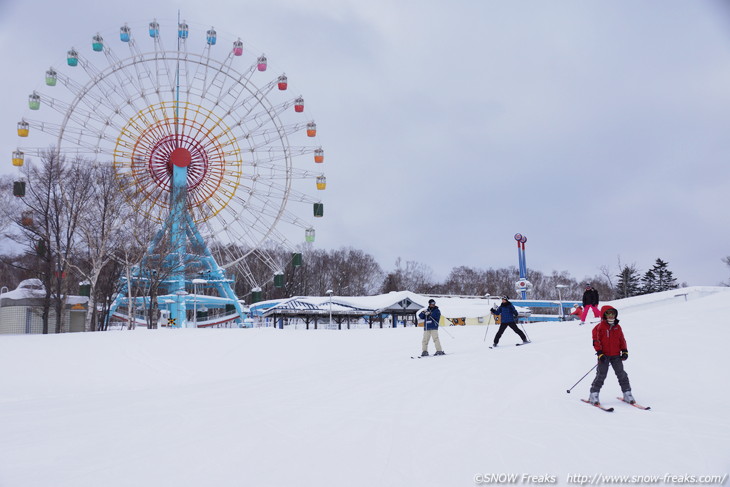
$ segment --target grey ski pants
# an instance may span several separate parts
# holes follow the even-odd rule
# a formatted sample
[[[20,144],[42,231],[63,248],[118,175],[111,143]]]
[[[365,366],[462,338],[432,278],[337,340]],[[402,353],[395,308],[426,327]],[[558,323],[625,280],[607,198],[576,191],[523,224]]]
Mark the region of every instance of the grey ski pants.
[[[599,361],[598,363],[596,376],[590,388],[590,392],[600,392],[608,373],[609,365],[612,367],[617,377],[622,392],[630,391],[631,389],[628,374],[624,371],[623,362],[620,356],[610,356],[606,362]]]

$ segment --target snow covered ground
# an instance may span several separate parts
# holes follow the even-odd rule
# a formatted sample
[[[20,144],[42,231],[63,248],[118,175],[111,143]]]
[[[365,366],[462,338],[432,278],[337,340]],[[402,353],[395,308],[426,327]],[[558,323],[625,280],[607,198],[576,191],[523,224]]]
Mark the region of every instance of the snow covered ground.
[[[653,408],[644,412],[614,400],[621,391],[611,371],[601,395],[602,403],[616,407],[608,414],[577,400],[587,396],[592,373],[569,394],[565,392],[595,364],[589,328],[575,323],[533,323],[525,327],[534,344],[516,348],[517,335],[507,330],[498,349],[487,349],[496,326],[442,327],[441,339],[448,356],[411,360],[420,350],[420,328],[335,331],[255,329],[155,330],[39,336],[5,336],[0,339],[0,487],[222,486],[424,486],[457,487],[494,483],[574,485],[584,480],[618,484],[669,485],[688,480],[716,485],[730,473],[730,395],[727,360],[730,355],[730,290],[726,288],[689,288],[687,297],[669,293],[615,302],[631,354],[626,364],[636,400]]]

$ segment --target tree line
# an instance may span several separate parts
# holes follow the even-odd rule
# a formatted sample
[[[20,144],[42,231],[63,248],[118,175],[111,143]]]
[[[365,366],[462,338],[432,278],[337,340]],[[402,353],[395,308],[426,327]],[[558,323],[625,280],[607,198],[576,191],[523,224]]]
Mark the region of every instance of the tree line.
[[[28,163],[21,169],[24,195],[17,195],[17,180],[6,175],[0,181],[0,228],[4,244],[0,253],[0,268],[5,286],[12,289],[25,279],[36,278],[41,280],[45,288],[43,319],[45,332],[63,332],[61,316],[66,296],[80,293],[80,282],[85,284],[90,300],[85,330],[104,330],[107,324],[104,318],[119,288],[120,279],[138,271],[148,277],[142,287],[129,287],[130,296],[148,296],[145,313],[152,327],[158,286],[166,277],[163,262],[167,251],[163,239],[152,238],[160,231],[160,225],[131,210],[128,201],[138,196],[121,190],[111,165],[94,165],[80,158],[69,160],[50,151],[36,163]],[[274,258],[285,273],[278,283],[273,279],[270,265],[256,258],[256,248],[244,263],[226,270],[235,282],[234,292],[249,304],[255,298],[247,277],[260,283],[260,298],[273,299],[302,295],[324,295],[329,290],[338,295],[369,295],[405,290],[423,294],[480,296],[489,295],[515,296],[515,286],[519,273],[516,267],[484,268],[461,266],[453,268],[443,281],[436,280],[427,264],[397,258],[393,269],[387,271],[369,254],[352,246],[328,251],[305,243],[292,250],[270,244],[265,253]],[[567,271],[553,271],[549,274],[529,268],[527,277],[533,285],[530,298],[580,300],[585,284],[590,283],[607,300],[679,287],[666,261],[659,259],[643,275],[636,264],[619,265],[617,274],[604,265],[595,276],[576,279]],[[231,250],[215,242],[208,242],[212,254],[220,256]],[[193,262],[186,266],[186,277],[195,278],[200,270]],[[159,242],[152,253],[149,247],[152,241]],[[301,263],[293,254],[301,254]]]

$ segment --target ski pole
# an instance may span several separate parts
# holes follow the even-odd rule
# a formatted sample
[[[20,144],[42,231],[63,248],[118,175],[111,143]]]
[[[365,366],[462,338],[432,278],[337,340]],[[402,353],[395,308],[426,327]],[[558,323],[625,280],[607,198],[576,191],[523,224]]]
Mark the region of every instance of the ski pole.
[[[527,338],[528,341],[530,341],[529,336],[526,331],[524,325],[521,324],[521,327],[523,332]],[[517,317],[518,324],[520,323],[520,319],[518,318]]]
[[[591,372],[597,367],[598,363],[595,364],[585,375],[569,389],[565,392],[570,393],[572,389],[576,386]]]
[[[448,335],[453,339],[455,337],[449,333],[446,329],[446,327],[444,327],[444,332]],[[444,317],[446,321],[452,322],[451,321],[449,318]],[[438,328],[441,328],[439,325],[437,329],[438,331]]]
[[[487,336],[490,323],[491,325],[492,319],[492,315],[490,312],[490,314],[485,332],[484,341],[485,343]]]

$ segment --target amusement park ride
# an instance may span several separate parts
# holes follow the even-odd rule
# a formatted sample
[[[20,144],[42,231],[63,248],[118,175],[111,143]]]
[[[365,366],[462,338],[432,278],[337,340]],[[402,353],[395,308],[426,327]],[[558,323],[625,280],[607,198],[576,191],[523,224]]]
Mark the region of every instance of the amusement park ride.
[[[315,228],[291,206],[309,206],[315,218],[323,216],[323,202],[307,193],[326,189],[326,178],[318,168],[324,161],[324,151],[316,142],[317,125],[304,117],[304,98],[286,96],[290,84],[285,73],[265,80],[268,62],[265,55],[256,56],[246,65],[244,43],[239,39],[222,48],[214,28],[195,36],[179,18],[176,25],[162,26],[155,20],[139,30],[123,25],[114,44],[97,33],[91,39],[87,57],[72,47],[68,52],[64,69],[49,68],[45,75],[45,87],[29,94],[28,109],[45,117],[41,120],[25,117],[17,124],[18,136],[26,139],[34,130],[53,136],[55,154],[82,156],[87,163],[113,165],[118,184],[134,211],[161,225],[140,263],[133,270],[131,279],[122,278],[110,315],[123,316],[135,307],[144,307],[146,297],[138,292],[151,277],[148,261],[162,262],[164,273],[156,302],[169,318],[169,325],[178,327],[195,326],[189,316],[202,308],[228,309],[222,320],[242,324],[245,312],[233,289],[233,281],[227,271],[235,267],[245,276],[255,301],[260,295],[260,286],[245,259],[256,256],[271,270],[275,285],[281,286],[282,265],[265,250],[270,243],[294,250],[281,228],[284,223],[300,228],[304,242],[314,242]],[[27,155],[40,156],[49,149],[20,147],[12,155],[13,166],[22,166]],[[17,197],[24,193],[24,180],[13,186]],[[293,253],[293,265],[301,265],[301,254]],[[173,49],[165,49],[163,40],[175,40]],[[118,56],[111,44],[127,52]],[[197,52],[189,49],[188,43],[200,46]]]
[[[520,299],[525,300],[527,294],[532,288],[532,283],[527,278],[527,272],[525,250],[525,244],[527,240],[527,237],[517,232],[514,237],[517,243],[518,252],[519,274],[519,278],[515,285],[515,291],[520,293]]]

